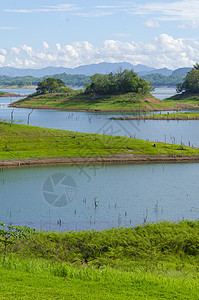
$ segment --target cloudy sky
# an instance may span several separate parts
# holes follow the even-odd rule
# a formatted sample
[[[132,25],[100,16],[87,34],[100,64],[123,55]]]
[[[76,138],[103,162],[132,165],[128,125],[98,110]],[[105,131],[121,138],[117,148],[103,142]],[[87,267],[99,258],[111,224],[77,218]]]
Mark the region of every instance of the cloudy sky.
[[[0,66],[10,66],[22,68],[40,68],[48,66],[62,66],[71,68],[87,64],[105,62],[119,62],[124,61],[134,64],[143,64],[157,68],[166,67],[172,69],[183,67],[189,67],[199,61],[199,0],[193,0],[153,0],[116,1],[110,0],[75,0],[71,1],[63,0],[7,0],[1,1],[0,12]]]

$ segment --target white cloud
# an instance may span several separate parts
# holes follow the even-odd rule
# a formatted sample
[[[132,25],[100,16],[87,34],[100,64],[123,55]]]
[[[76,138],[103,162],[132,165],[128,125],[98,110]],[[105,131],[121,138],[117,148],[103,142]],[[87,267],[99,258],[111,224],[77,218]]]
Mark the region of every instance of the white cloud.
[[[199,21],[198,17],[199,13],[199,1],[197,0],[183,0],[181,1],[176,1],[170,2],[162,1],[156,2],[152,2],[145,4],[135,4],[135,2],[131,8],[131,6],[129,2],[128,5],[128,10],[127,7],[124,11],[131,14],[136,15],[150,15],[156,17],[157,20],[166,21],[180,21],[187,22],[193,27],[199,27]]]
[[[86,12],[73,13],[73,15],[78,16],[79,16],[87,18],[95,18],[100,17],[109,16],[114,14],[114,12],[110,11],[90,11]]]
[[[6,9],[2,10],[5,12],[18,13],[30,13],[47,12],[56,12],[73,11],[81,9],[76,5],[74,4],[58,4],[60,5],[52,6],[42,6],[41,8],[31,9]]]
[[[149,20],[145,22],[144,21],[144,25],[147,27],[152,28],[159,28],[160,26],[160,24],[155,20]]]
[[[35,68],[40,68],[48,66],[60,66],[72,68],[82,65],[103,62],[119,62],[124,61],[134,64],[132,65],[143,64],[153,67],[158,68],[166,67],[172,69],[187,66],[192,66],[194,63],[199,62],[199,42],[192,40],[176,39],[166,34],[161,34],[153,39],[151,42],[125,42],[114,40],[106,40],[101,46],[97,47],[87,41],[81,42],[76,42],[71,44],[61,45],[58,43],[52,48],[48,46],[47,42],[44,43],[39,51],[28,45],[24,45],[19,48],[13,47],[9,49],[0,49],[0,64],[6,66],[12,66],[24,68],[30,67]]]
[[[23,51],[27,54],[32,57],[33,55],[33,51],[32,47],[28,46],[25,44],[21,47]]]
[[[20,49],[15,47],[14,47],[10,48],[9,54],[10,53],[12,55],[19,55],[20,53]]]
[[[58,42],[56,45],[58,51],[61,51],[61,46]]]
[[[0,54],[5,55],[7,54],[7,51],[5,49],[1,48],[0,49]]]
[[[44,52],[45,50],[49,49],[49,47],[48,43],[44,41],[43,44],[43,48]]]
[[[1,55],[0,56],[0,65],[3,65],[5,61],[5,56]]]

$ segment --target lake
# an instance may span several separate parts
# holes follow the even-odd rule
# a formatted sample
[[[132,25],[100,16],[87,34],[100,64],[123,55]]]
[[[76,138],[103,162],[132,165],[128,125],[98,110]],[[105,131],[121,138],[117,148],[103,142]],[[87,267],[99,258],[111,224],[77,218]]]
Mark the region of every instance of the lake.
[[[199,172],[198,164],[159,164],[137,165],[97,166],[93,165],[83,166],[30,168],[0,169],[0,188],[1,192],[0,203],[1,207],[0,214],[0,220],[8,224],[31,226],[41,230],[58,230],[65,231],[69,230],[100,229],[122,226],[132,226],[146,222],[155,222],[162,220],[178,221],[184,219],[194,220],[198,218],[199,210],[198,196],[199,188]],[[199,121],[155,121],[151,120],[145,121],[126,121],[110,120],[110,117],[122,114],[105,113],[67,112],[52,110],[41,110],[35,109],[30,117],[30,124],[44,127],[57,128],[69,130],[107,134],[113,134],[136,137],[157,141],[191,144],[199,147],[198,132]],[[13,109],[6,107],[14,98],[0,98],[0,119],[10,119]],[[26,125],[28,113],[32,110],[26,109],[14,109],[14,119]]]
[[[0,220],[2,220],[7,224],[21,225],[34,227],[41,230],[70,230],[101,229],[123,226],[132,226],[146,222],[156,222],[160,220],[165,220],[176,221],[188,218],[192,220],[197,219],[199,214],[199,204],[198,200],[199,188],[199,171],[198,164],[193,163],[191,164],[159,164],[137,165],[103,166],[79,166],[32,168],[6,169],[0,171],[0,187],[1,193],[0,204],[1,208],[0,213]]]
[[[199,147],[198,130],[199,132],[199,121],[193,120],[188,121],[162,120],[110,120],[111,117],[119,116],[134,115],[139,113],[123,113],[91,112],[68,112],[53,110],[43,110],[35,109],[30,116],[30,125],[32,125],[57,129],[61,129],[80,132],[95,133],[118,135],[138,138],[146,140],[165,142],[188,145]],[[20,98],[12,98],[0,97],[0,119],[10,120],[12,111],[13,111],[13,116],[15,121],[22,124],[27,124],[28,116],[31,110],[22,108],[18,109],[8,108],[8,104]],[[159,89],[154,91],[162,95],[168,96],[168,93],[174,93],[176,89]],[[20,90],[19,93],[29,93],[35,90]]]

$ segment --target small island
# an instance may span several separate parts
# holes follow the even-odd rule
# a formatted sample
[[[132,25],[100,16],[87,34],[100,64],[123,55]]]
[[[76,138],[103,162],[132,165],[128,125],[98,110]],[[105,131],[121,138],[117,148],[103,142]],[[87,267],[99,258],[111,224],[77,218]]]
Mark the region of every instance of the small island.
[[[25,98],[10,104],[13,107],[29,108],[48,109],[55,109],[71,111],[125,111],[129,112],[154,111],[179,110],[194,109],[199,109],[199,100],[193,101],[189,99],[184,100],[182,95],[178,95],[162,101],[152,96],[151,92],[153,88],[150,83],[138,77],[138,75],[132,70],[124,70],[106,75],[96,74],[90,77],[90,82],[87,82],[84,90],[80,90],[74,91],[73,89],[66,87],[64,81],[54,78],[49,77],[38,83],[38,86],[35,93],[31,94]]]
[[[0,97],[25,97],[23,96],[22,96],[18,94],[13,93],[5,92],[0,91]]]
[[[148,82],[138,77],[138,75],[132,70],[126,70],[115,73],[111,73],[107,75],[97,74],[90,77],[90,83],[87,82],[85,86],[85,90],[80,90],[74,91],[73,89],[66,87],[64,82],[62,80],[54,78],[45,78],[43,81],[39,82],[35,93],[31,94],[25,98],[10,104],[10,106],[15,107],[29,108],[52,109],[79,111],[158,111],[193,108],[193,105],[186,104],[186,105],[180,103],[174,106],[168,105],[151,95],[153,88]]]
[[[160,112],[161,113],[148,115],[134,116],[116,117],[110,119],[121,120],[199,120],[199,112],[185,112],[167,113],[163,114]]]

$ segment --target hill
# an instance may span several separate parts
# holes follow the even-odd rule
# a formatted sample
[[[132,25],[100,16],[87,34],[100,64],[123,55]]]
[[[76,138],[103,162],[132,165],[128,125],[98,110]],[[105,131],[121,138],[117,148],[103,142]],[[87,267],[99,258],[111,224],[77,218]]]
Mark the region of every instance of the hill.
[[[69,74],[81,74],[85,75],[90,76],[96,73],[106,74],[108,73],[117,71],[119,68],[131,70],[132,69],[141,76],[152,74],[160,74],[165,76],[176,75],[186,76],[187,72],[192,68],[180,68],[174,71],[166,68],[157,69],[155,68],[140,64],[135,65],[128,63],[124,62],[114,63],[110,63],[102,62],[104,63],[93,64],[81,66],[75,68],[55,67],[49,66],[45,68],[37,69],[24,69],[9,67],[0,67],[0,75],[5,76],[15,77],[20,76],[27,76],[40,77],[62,73]]]

